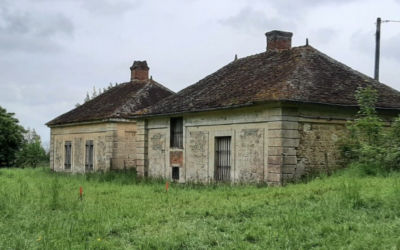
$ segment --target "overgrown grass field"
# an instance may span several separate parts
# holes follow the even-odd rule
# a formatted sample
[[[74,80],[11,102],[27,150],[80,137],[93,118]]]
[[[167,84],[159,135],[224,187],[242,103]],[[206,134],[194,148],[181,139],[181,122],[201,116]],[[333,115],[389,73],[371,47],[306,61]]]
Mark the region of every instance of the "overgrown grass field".
[[[115,173],[86,175],[75,175],[57,174],[43,169],[0,169],[0,249],[400,249],[400,174],[394,174],[384,177],[364,177],[354,169],[347,170],[329,178],[322,177],[305,184],[289,185],[283,188],[248,185],[229,186],[225,185],[211,185],[207,186],[171,184],[167,193],[165,191],[165,182],[159,181],[140,180],[131,173]],[[79,187],[83,187],[83,200],[79,199]]]

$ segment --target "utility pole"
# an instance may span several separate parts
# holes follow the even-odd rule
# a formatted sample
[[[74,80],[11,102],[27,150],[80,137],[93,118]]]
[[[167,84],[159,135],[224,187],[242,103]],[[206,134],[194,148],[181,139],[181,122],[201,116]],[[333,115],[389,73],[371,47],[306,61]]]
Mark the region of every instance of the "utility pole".
[[[381,18],[377,18],[376,27],[376,35],[375,33],[376,41],[375,60],[375,66],[374,79],[378,81],[379,81],[379,66],[380,48],[380,39],[381,33],[380,35],[381,29],[381,23],[394,22],[400,22],[400,21],[390,20],[383,20],[382,22]]]
[[[380,48],[380,32],[381,22],[381,18],[377,18],[376,29],[376,35],[375,33],[376,41],[375,58],[375,66],[374,79],[378,81],[379,81],[379,66]]]

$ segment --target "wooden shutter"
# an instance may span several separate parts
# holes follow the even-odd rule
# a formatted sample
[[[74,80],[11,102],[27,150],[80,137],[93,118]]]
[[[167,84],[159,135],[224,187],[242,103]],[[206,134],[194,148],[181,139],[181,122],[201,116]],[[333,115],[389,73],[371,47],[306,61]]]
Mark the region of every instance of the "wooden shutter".
[[[93,156],[94,158],[93,149],[93,140],[87,140],[85,146],[85,170],[88,171],[93,171]]]
[[[65,156],[64,163],[65,169],[71,169],[71,160],[72,156],[71,151],[71,141],[66,141],[65,144]]]

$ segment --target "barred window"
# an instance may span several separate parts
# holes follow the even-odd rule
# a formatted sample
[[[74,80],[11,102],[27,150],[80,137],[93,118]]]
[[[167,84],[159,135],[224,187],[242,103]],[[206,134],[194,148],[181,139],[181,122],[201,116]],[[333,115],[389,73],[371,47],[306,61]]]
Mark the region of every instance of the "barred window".
[[[65,152],[64,163],[65,169],[71,169],[71,157],[72,159],[71,150],[71,141],[65,141]]]
[[[93,171],[93,140],[90,140],[86,141],[86,146],[85,144],[86,149],[85,156],[85,170],[88,171]]]
[[[231,138],[232,137],[229,136],[225,137],[216,137],[216,155],[215,180],[220,181],[228,181],[230,180],[231,170],[231,160],[230,162],[231,154]]]
[[[170,128],[171,130],[170,143],[170,147],[179,148],[183,148],[183,117],[177,117],[175,118],[171,118]]]

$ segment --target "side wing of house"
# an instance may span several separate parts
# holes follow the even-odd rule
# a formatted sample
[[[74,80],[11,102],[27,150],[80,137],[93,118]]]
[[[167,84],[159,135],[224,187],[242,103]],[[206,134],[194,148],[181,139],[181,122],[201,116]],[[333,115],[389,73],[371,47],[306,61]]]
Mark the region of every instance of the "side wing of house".
[[[288,168],[297,164],[296,151],[299,142],[297,117],[290,117],[282,115],[282,108],[266,108],[262,106],[255,107],[188,114],[180,116],[153,118],[138,121],[138,135],[142,139],[138,141],[138,170],[140,174],[152,177],[160,177],[177,181],[182,183],[189,182],[198,182],[207,183],[217,181],[223,181],[236,183],[243,182],[250,182],[257,183],[262,182],[279,183],[283,177],[281,166]],[[285,157],[282,162],[282,152],[285,152]],[[292,109],[285,112],[292,112]]]
[[[120,169],[124,169],[136,167],[136,122],[98,122],[100,123],[80,124],[65,126],[55,126],[51,127],[50,163],[50,168],[58,172],[66,172],[81,173],[93,171],[106,171]]]
[[[272,107],[260,106],[229,110],[186,114],[179,116],[151,118],[138,120],[137,155],[137,167],[139,174],[151,177],[159,177],[183,183],[188,182],[197,182],[208,183],[216,181],[224,181],[233,183],[250,182],[256,183],[265,182],[273,185],[277,185],[309,173],[325,171],[330,172],[337,168],[339,156],[338,145],[339,139],[346,136],[346,125],[349,119],[354,118],[357,110],[353,108],[333,107],[317,105],[296,107]]]

